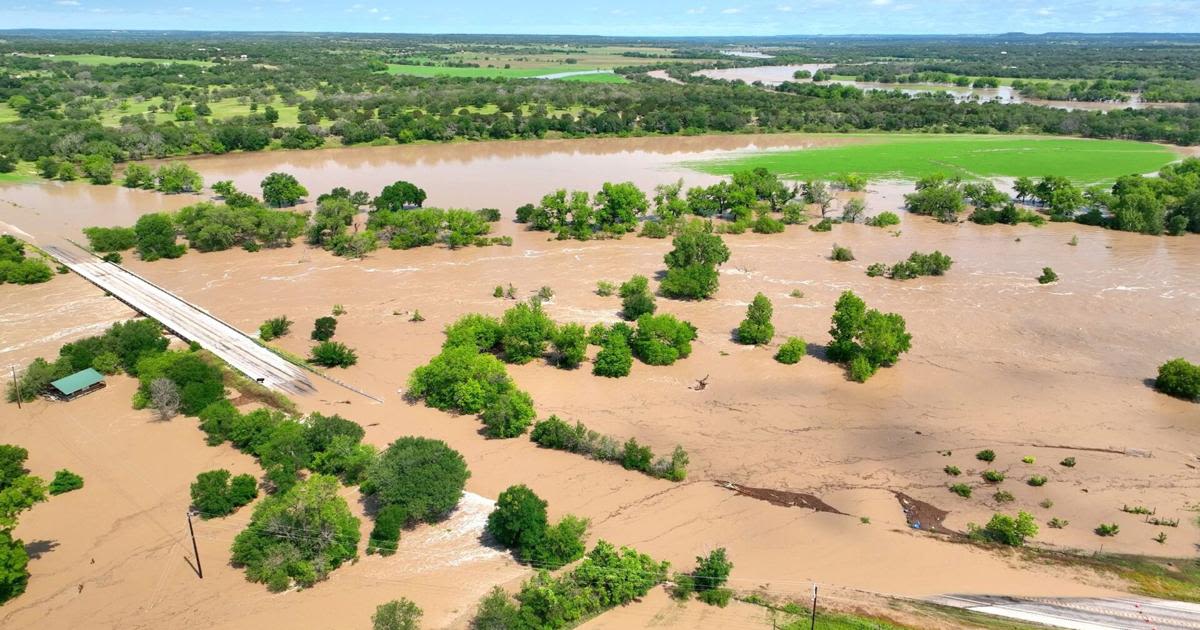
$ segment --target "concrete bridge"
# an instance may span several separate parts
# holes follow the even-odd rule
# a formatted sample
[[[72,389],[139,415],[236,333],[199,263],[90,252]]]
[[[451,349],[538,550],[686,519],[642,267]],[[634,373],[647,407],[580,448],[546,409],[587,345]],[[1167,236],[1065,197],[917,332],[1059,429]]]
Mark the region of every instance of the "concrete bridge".
[[[289,362],[258,343],[253,338],[201,308],[182,299],[125,268],[102,260],[75,245],[49,245],[43,249],[68,268],[137,311],[157,321],[181,339],[195,342],[247,376],[275,389],[291,394],[310,394],[315,390],[306,370]]]

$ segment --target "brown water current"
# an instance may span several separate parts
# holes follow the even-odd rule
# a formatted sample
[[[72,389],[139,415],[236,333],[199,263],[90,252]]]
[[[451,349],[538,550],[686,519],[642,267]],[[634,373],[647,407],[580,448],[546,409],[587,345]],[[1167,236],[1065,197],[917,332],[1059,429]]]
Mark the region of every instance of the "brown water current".
[[[336,339],[358,350],[359,364],[333,374],[385,400],[381,405],[325,383],[317,396],[297,400],[303,409],[344,415],[366,426],[367,441],[382,446],[404,434],[443,438],[464,454],[473,473],[466,490],[491,499],[511,484],[526,483],[549,502],[552,519],[571,512],[591,519],[591,537],[634,546],[687,570],[696,555],[724,545],[735,563],[731,587],[802,597],[813,583],[916,596],[947,592],[1074,595],[1113,593],[1113,579],[944,541],[909,527],[895,491],[949,511],[944,526],[960,532],[999,511],[1070,520],[1067,529],[1042,528],[1035,542],[1056,547],[1191,557],[1200,538],[1187,504],[1200,496],[1200,406],[1160,395],[1147,385],[1159,364],[1177,355],[1200,361],[1200,237],[1150,237],[1067,224],[1009,226],[945,225],[901,212],[902,224],[890,229],[841,224],[826,234],[791,225],[784,234],[726,236],[731,252],[716,298],[698,303],[658,299],[659,310],[694,322],[700,333],[691,356],[667,368],[635,364],[629,378],[606,379],[537,362],[508,370],[535,401],[539,418],[553,414],[667,452],[679,443],[692,458],[688,481],[674,484],[566,453],[537,449],[527,439],[484,440],[476,418],[451,416],[402,399],[407,376],[440,349],[442,327],[467,312],[499,314],[514,302],[491,297],[493,286],[514,284],[523,298],[548,285],[556,293],[545,309],[557,322],[618,322],[619,299],[595,295],[596,282],[660,273],[668,240],[556,241],[511,222],[514,207],[559,187],[596,190],[603,181],[631,180],[645,188],[682,177],[691,185],[715,180],[677,166],[680,161],[754,147],[800,147],[827,140],[798,135],[497,143],[248,154],[192,160],[208,182],[228,178],[249,191],[270,171],[291,171],[315,196],[337,185],[373,192],[399,178],[423,185],[433,206],[499,207],[505,216],[496,231],[515,237],[512,248],[380,250],[361,260],[341,259],[303,245],[254,253],[235,250],[144,264],[128,256],[126,266],[247,331],[281,313],[297,322],[279,347],[303,355],[312,321],[343,304]],[[88,485],[25,514],[16,534],[49,549],[31,562],[30,592],[0,610],[4,628],[330,626],[363,625],[376,604],[404,595],[425,608],[428,627],[463,627],[481,594],[494,584],[514,585],[530,571],[477,543],[486,501],[470,494],[455,521],[406,533],[393,557],[368,556],[310,590],[271,595],[228,565],[228,545],[250,512],[201,524],[206,580],[199,582],[185,562],[187,485],[201,471],[223,466],[240,473],[257,469],[251,459],[227,447],[208,448],[191,418],[158,423],[128,406],[134,383],[116,376],[109,388],[68,405],[0,406],[0,440],[29,447],[33,472],[48,477],[63,466],[84,474]],[[0,286],[0,365],[27,362],[128,313],[77,277],[65,276],[36,287]],[[44,241],[77,236],[79,226],[128,223],[140,213],[201,200],[99,186],[52,184],[0,187],[0,220]],[[862,385],[822,358],[833,304],[844,290],[854,290],[872,307],[904,315],[913,338],[912,352]],[[955,259],[947,276],[901,282],[865,276],[866,266],[936,249]],[[771,348],[738,346],[731,335],[758,291],[773,300],[776,336]],[[777,505],[715,485],[715,481],[812,495],[845,515]],[[899,209],[909,184],[873,183],[865,195],[871,213]],[[804,337],[812,354],[791,367],[774,362],[771,355],[787,336]],[[987,467],[1004,471],[1015,502],[998,504],[978,474]],[[1160,517],[1181,519],[1179,528],[1157,528],[1119,510],[1123,504],[1152,506]],[[719,619],[689,608],[663,625],[682,628]],[[1090,531],[1102,521],[1121,524],[1121,536],[1101,540]],[[834,242],[854,250],[853,263],[828,260]],[[975,486],[974,498],[961,499],[946,490],[955,481]],[[631,608],[615,617],[631,625],[654,610]],[[1049,286],[1034,280],[1047,265],[1062,278]],[[974,453],[988,447],[998,454],[992,465],[974,460]],[[1040,489],[1025,484],[1031,474],[1050,478]],[[963,470],[956,480],[941,471],[949,463]],[[345,493],[358,514],[357,492]],[[418,308],[427,321],[408,321]]]

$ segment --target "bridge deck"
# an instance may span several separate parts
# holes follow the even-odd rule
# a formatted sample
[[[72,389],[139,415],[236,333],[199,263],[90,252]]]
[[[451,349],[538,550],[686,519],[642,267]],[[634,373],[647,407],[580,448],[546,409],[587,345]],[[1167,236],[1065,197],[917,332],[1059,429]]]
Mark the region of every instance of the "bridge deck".
[[[101,260],[73,246],[51,246],[44,247],[46,251],[70,269],[98,287],[108,292],[135,310],[162,323],[165,327],[185,340],[196,342],[250,378],[259,379],[266,386],[292,394],[307,394],[316,391],[306,371],[270,351],[239,330],[197,306],[187,302],[164,289],[121,267]]]

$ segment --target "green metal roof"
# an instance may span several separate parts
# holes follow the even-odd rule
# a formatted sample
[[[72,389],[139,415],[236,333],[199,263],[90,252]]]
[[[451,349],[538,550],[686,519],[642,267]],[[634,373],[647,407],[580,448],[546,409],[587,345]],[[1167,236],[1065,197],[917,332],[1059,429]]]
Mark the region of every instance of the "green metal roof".
[[[96,384],[103,380],[103,375],[91,367],[53,382],[50,385],[63,394],[69,396],[81,390]]]

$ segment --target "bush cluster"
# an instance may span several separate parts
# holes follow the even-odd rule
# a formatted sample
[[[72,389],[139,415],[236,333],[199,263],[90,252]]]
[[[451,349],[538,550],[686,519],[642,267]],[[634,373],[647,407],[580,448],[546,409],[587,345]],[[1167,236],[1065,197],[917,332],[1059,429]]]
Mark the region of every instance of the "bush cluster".
[[[546,503],[524,484],[510,487],[499,495],[496,505],[487,522],[487,531],[500,543],[515,550],[521,560],[543,569],[557,569],[582,557],[585,550],[583,539],[587,528],[587,521],[569,514],[553,526],[549,524],[546,513]]]
[[[851,378],[859,382],[864,382],[877,371],[879,367],[893,365],[898,359],[900,354],[908,351],[911,346],[911,335],[907,332],[904,318],[898,314],[881,312],[874,309],[868,310],[863,300],[850,291],[846,291],[838,298],[832,318],[831,341],[827,354],[831,360],[847,364]]]
[[[1175,358],[1159,366],[1158,375],[1155,381],[1155,387],[1158,391],[1187,400],[1200,400],[1200,364],[1193,364],[1182,358]]]
[[[927,254],[913,251],[908,259],[898,262],[890,267],[881,263],[874,263],[867,268],[867,275],[872,277],[885,276],[892,279],[903,280],[924,276],[941,276],[954,264],[950,257],[938,251]]]
[[[229,471],[224,468],[200,473],[191,485],[190,490],[192,505],[204,519],[226,516],[254,500],[258,495],[256,479],[252,475],[244,474],[233,477]]]
[[[10,235],[0,235],[0,285],[6,282],[21,285],[43,283],[53,278],[53,271],[41,258],[27,258],[25,250],[26,244]]]
[[[56,472],[54,477],[48,486],[48,490],[51,495],[56,495],[61,494],[79,489],[84,486],[84,481],[81,476],[66,469],[61,469]]]
[[[807,353],[807,345],[803,339],[798,337],[789,337],[779,348],[774,357],[780,363],[792,365],[799,362]]]
[[[968,525],[968,532],[973,539],[998,543],[1010,546],[1022,546],[1028,538],[1034,537],[1038,532],[1038,527],[1033,516],[1021,510],[1015,518],[1004,514],[994,514],[990,521],[982,528],[972,523]]]
[[[531,440],[542,447],[582,454],[598,460],[616,462],[628,469],[675,481],[682,481],[686,476],[689,458],[681,446],[676,446],[670,458],[661,457],[656,459],[650,448],[631,438],[623,443],[616,438],[590,430],[580,421],[573,426],[553,415],[536,423],[531,434]]]
[[[657,561],[632,549],[622,547],[619,551],[606,541],[600,540],[575,569],[556,577],[543,570],[523,585],[515,600],[498,587],[480,602],[473,624],[477,628],[510,628],[533,627],[550,630],[572,627],[582,620],[619,605],[623,605],[643,596],[666,579],[669,563]]]
[[[374,500],[379,507],[375,528],[371,535],[370,548],[386,555],[394,551],[400,529],[422,522],[431,523],[441,520],[458,504],[470,473],[462,456],[443,441],[417,437],[403,437],[390,444],[369,467],[361,487],[363,494]]]
[[[737,341],[742,344],[753,345],[764,345],[770,343],[774,335],[774,327],[771,320],[773,315],[773,307],[769,299],[763,293],[757,293],[748,307],[746,318],[742,321],[737,330]]]

